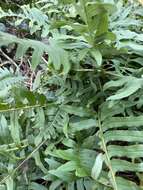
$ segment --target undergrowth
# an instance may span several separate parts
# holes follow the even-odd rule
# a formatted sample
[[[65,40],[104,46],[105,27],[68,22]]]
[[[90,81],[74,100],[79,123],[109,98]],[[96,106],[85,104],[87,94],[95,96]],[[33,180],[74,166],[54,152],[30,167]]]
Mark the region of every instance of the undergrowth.
[[[143,190],[143,70],[143,37],[142,30],[143,6],[136,1],[108,0],[40,0],[27,3],[26,1],[19,6],[17,2],[13,2],[15,6],[9,9],[4,5],[8,2],[1,3],[0,14],[0,85],[0,190],[124,190]]]

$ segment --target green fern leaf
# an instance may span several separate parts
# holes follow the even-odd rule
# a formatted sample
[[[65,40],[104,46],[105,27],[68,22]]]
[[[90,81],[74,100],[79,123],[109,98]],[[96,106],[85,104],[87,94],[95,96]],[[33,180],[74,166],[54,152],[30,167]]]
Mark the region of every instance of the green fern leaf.
[[[0,32],[0,46],[7,45],[13,43],[15,43],[19,45],[18,50],[17,57],[20,56],[24,56],[24,55],[29,48],[31,48],[33,49],[32,62],[32,68],[35,69],[39,63],[43,54],[46,52],[50,54],[49,55],[53,63],[54,67],[56,70],[60,70],[63,65],[63,73],[65,74],[69,72],[70,66],[67,53],[55,40],[51,39],[49,39],[49,44],[45,44],[39,41],[26,39],[21,39],[7,33],[4,33]],[[52,44],[54,43],[55,45]]]

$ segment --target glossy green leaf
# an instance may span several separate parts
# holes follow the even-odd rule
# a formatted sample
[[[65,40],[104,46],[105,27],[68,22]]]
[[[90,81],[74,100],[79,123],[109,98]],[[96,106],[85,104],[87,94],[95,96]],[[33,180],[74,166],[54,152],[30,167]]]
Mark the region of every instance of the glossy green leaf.
[[[61,107],[63,108],[62,109],[67,112],[67,113],[72,114],[83,117],[85,116],[89,116],[90,114],[89,110],[85,108],[76,106],[72,106],[66,105]]]
[[[91,175],[93,179],[97,180],[100,174],[102,169],[103,159],[103,155],[101,154],[99,154],[96,158],[94,165],[91,172]]]
[[[92,49],[94,50],[91,50],[91,53],[92,55],[96,61],[98,66],[101,66],[102,62],[102,55],[100,51],[95,49],[96,50]]]
[[[139,127],[143,125],[142,120],[143,122],[143,117],[141,116],[136,117],[130,116],[128,117],[112,117],[107,120],[103,123],[103,130],[106,130],[112,128],[126,127],[130,127],[134,128]]]
[[[18,144],[20,144],[20,127],[18,119],[18,112],[15,111],[11,113],[11,123],[9,128],[11,133],[11,135],[13,139],[14,142]]]
[[[78,122],[72,122],[69,124],[71,128],[71,131],[74,132],[81,131],[82,130],[86,130],[96,126],[96,120],[92,119],[86,119],[82,120]]]

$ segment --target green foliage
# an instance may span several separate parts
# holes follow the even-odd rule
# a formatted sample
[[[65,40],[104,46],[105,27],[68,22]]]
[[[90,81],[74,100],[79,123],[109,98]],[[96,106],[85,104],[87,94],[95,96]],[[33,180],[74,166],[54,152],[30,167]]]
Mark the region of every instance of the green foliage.
[[[142,128],[143,124],[142,108],[143,104],[143,97],[142,93],[143,87],[142,69],[143,61],[142,52],[143,48],[142,41],[142,8],[136,3],[110,0],[96,0],[92,1],[88,0],[63,0],[47,1],[47,0],[36,2],[34,6],[24,5],[16,11],[8,11],[0,10],[0,18],[3,20],[8,19],[11,24],[19,25],[25,22],[29,28],[25,31],[28,33],[27,38],[21,38],[5,32],[0,32],[0,47],[10,49],[10,45],[14,45],[16,63],[24,57],[29,60],[30,65],[34,72],[33,85],[30,89],[26,86],[26,82],[27,78],[22,76],[19,69],[15,71],[11,69],[4,67],[0,69],[0,185],[0,189],[9,190],[16,190],[26,189],[34,190],[38,189],[45,190],[113,190],[143,190],[143,180],[142,176],[143,168],[143,132]]]
[[[6,12],[1,9],[0,10],[0,17],[1,19],[7,17],[5,18],[17,17],[18,19],[14,21],[15,26],[18,26],[25,21],[26,22],[28,22],[29,28],[32,35],[35,31],[42,29],[41,28],[43,27],[42,31],[43,35],[43,36],[47,34],[48,34],[49,30],[48,32],[48,23],[49,21],[48,16],[43,13],[43,12],[36,8],[35,7],[31,8],[30,7],[29,5],[24,5],[22,6],[21,7],[21,13],[17,13],[13,12],[10,10],[9,10]]]
[[[0,40],[1,38],[0,46],[6,45],[9,44],[14,43],[18,44],[16,55],[17,58],[24,56],[24,55],[29,48],[32,48],[33,50],[32,60],[31,65],[34,70],[39,63],[41,58],[44,53],[44,52],[48,52],[55,69],[58,70],[60,70],[61,66],[63,66],[63,72],[66,74],[69,70],[70,66],[69,64],[67,52],[61,47],[60,47],[58,43],[51,38],[50,40],[49,38],[49,44],[45,44],[39,41],[33,40],[20,39],[12,35],[1,32],[0,33]],[[58,51],[57,52],[56,57],[55,54],[54,56],[55,52],[54,50]],[[60,55],[61,53],[63,56],[62,58]]]
[[[24,79],[21,75],[20,77],[20,74],[16,73],[18,74],[14,74],[13,71],[10,71],[6,68],[2,69],[1,67],[0,69],[0,98],[4,98],[9,95],[9,91],[11,90],[13,86],[20,84]]]

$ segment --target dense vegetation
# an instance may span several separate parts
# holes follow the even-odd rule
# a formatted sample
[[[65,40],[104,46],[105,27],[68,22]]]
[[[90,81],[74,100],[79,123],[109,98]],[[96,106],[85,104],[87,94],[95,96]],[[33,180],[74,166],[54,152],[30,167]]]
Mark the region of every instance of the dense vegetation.
[[[143,190],[143,67],[143,6],[138,1],[108,0],[64,0],[16,1],[5,0],[0,3],[0,119],[0,190]]]

